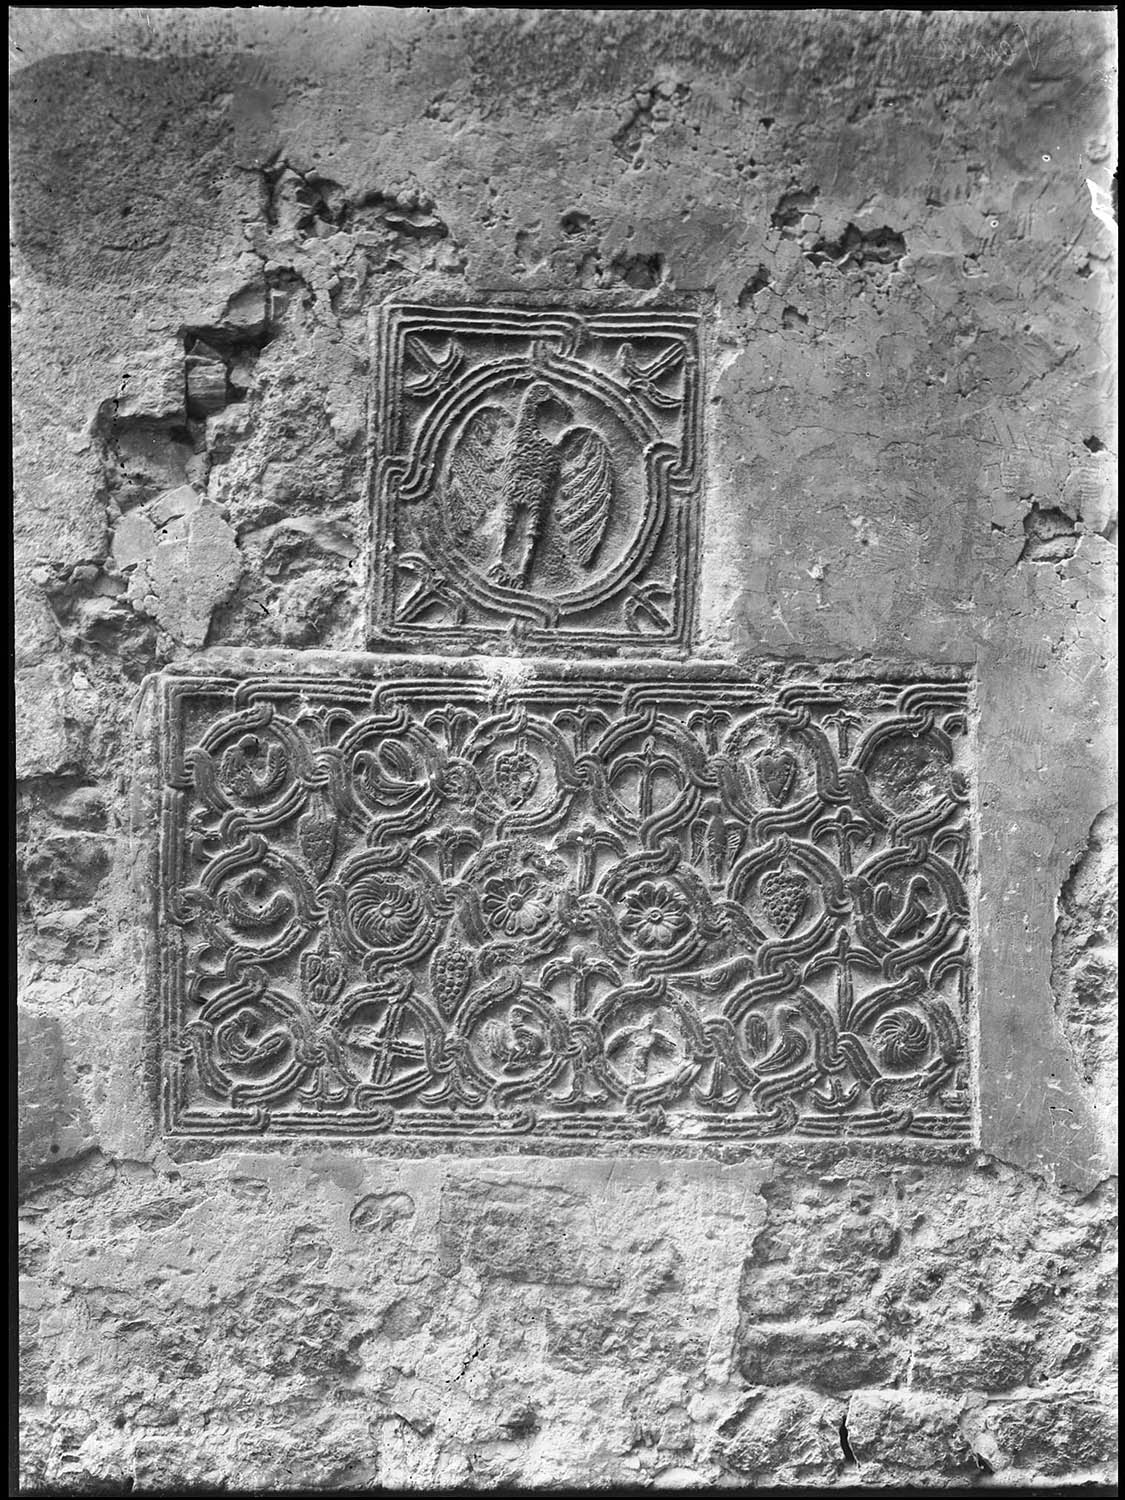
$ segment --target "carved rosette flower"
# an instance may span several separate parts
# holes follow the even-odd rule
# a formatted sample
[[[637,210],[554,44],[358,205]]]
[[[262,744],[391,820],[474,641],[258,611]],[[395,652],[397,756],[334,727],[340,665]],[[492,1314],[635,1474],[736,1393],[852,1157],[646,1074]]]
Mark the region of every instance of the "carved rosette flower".
[[[930,1029],[922,1018],[910,1011],[894,1010],[879,1022],[874,1033],[874,1043],[884,1066],[899,1069],[915,1067],[925,1059],[930,1047]]]
[[[640,949],[651,950],[669,948],[679,939],[690,925],[690,917],[685,900],[673,887],[663,883],[647,881],[624,897],[625,910],[620,920],[621,928]]]
[[[550,917],[550,904],[547,892],[532,872],[490,878],[485,882],[481,902],[481,908],[488,926],[494,931],[516,938],[527,936],[541,928]]]
[[[396,948],[413,934],[423,916],[423,905],[419,892],[399,876],[388,874],[372,874],[362,878],[348,891],[347,904],[350,924],[357,937],[371,948]]]

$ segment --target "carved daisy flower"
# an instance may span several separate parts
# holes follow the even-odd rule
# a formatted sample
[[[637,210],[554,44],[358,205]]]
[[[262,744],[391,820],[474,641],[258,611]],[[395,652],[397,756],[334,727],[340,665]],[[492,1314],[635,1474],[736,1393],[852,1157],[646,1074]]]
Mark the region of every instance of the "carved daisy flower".
[[[486,919],[492,928],[514,937],[530,934],[544,923],[549,915],[549,905],[534,874],[524,874],[492,878],[485,882],[481,903]]]
[[[624,897],[625,912],[621,919],[621,927],[641,949],[656,949],[670,947],[690,924],[690,917],[685,903],[679,893],[669,886],[652,882],[644,882]]]

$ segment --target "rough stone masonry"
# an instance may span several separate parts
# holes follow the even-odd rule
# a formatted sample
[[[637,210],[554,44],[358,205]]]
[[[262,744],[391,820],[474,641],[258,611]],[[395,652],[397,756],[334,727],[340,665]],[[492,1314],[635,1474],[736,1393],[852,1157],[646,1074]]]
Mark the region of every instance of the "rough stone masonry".
[[[16,485],[21,1487],[54,1494],[513,1485],[948,1487],[1105,1482],[1114,1474],[1114,795],[1109,776],[1113,430],[1110,426],[1114,32],[1107,12],[15,7],[11,17]]]

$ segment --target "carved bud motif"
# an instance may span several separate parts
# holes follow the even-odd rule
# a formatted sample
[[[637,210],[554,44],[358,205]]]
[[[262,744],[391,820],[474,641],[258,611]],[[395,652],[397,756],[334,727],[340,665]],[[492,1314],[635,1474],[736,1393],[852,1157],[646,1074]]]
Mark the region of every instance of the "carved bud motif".
[[[796,779],[798,768],[796,757],[790,751],[773,749],[761,752],[756,759],[756,769],[768,796],[775,805],[781,805],[789,797]]]
[[[335,852],[337,835],[337,824],[330,811],[321,803],[313,806],[300,820],[298,826],[298,838],[302,852],[316,880],[323,880],[331,867]]]
[[[769,1047],[770,1039],[768,1024],[763,1016],[756,1014],[751,1014],[747,1019],[744,1030],[746,1044],[751,1056],[756,1058],[765,1054]]]
[[[339,955],[332,952],[323,938],[317,949],[302,955],[300,967],[306,999],[313,1010],[320,1014],[326,1012],[343,987],[346,979],[345,967]]]

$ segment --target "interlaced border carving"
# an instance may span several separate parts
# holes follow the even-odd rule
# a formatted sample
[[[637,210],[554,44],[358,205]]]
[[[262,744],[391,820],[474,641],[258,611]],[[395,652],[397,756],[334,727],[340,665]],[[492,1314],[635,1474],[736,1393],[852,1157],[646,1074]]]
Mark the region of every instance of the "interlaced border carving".
[[[970,1127],[967,1040],[972,1001],[969,683],[952,667],[908,683],[817,674],[747,677],[730,668],[635,663],[625,684],[612,667],[547,665],[499,679],[468,663],[384,659],[378,681],[309,675],[181,676],[165,679],[162,714],[163,803],[159,857],[160,1043],[164,1125],[173,1136],[363,1135],[411,1143],[520,1137],[542,1149],[624,1148],[642,1141],[742,1144],[779,1137],[968,1140]]]
[[[439,306],[390,304],[380,314],[376,343],[373,640],[409,641],[421,649],[478,647],[502,639],[527,649],[631,647],[645,653],[689,646],[695,595],[700,467],[700,354],[696,311],[664,309],[589,311],[496,305]]]

